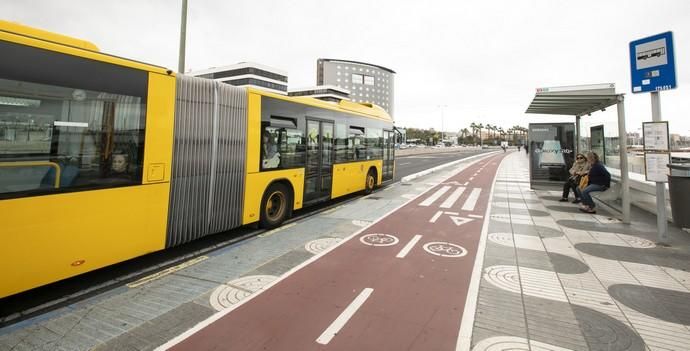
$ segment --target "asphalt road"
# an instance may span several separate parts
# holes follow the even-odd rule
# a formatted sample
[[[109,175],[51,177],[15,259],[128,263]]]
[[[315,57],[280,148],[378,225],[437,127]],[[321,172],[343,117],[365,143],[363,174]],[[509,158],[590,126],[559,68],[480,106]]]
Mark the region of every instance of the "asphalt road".
[[[495,149],[487,149],[483,150],[475,149],[458,149],[458,152],[453,152],[433,153],[433,149],[429,151],[431,153],[402,156],[396,156],[396,167],[395,182],[408,175],[423,171],[440,165],[478,154],[487,152],[496,151]]]

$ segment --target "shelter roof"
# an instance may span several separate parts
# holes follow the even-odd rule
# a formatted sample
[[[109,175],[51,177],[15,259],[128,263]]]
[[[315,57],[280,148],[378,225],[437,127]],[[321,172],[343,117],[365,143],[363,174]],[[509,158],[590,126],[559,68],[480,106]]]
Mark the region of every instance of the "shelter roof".
[[[527,109],[525,113],[583,116],[606,108],[617,103],[619,98],[623,94],[615,94],[615,83],[569,86],[542,88],[538,88],[534,98]]]

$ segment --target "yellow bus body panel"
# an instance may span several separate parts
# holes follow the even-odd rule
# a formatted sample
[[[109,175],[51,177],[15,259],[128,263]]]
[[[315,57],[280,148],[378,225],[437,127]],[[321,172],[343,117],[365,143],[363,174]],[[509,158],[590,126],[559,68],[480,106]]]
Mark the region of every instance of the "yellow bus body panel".
[[[0,250],[0,298],[103,267],[164,248],[169,186],[169,182],[142,186],[126,187],[6,200],[0,201],[0,213],[2,217],[3,246]]]
[[[248,121],[247,126],[246,147],[246,173],[250,174],[259,172],[261,131],[261,96],[255,93],[250,92],[248,95],[248,108],[247,115]]]
[[[170,182],[174,133],[173,129],[175,108],[176,77],[153,73],[149,73],[149,78],[146,123],[143,184]]]
[[[331,198],[335,198],[365,189],[366,177],[368,170],[372,167],[376,167],[378,176],[377,184],[381,184],[382,174],[382,160],[372,160],[374,161],[350,162],[352,163],[335,164],[333,167],[333,177]]]

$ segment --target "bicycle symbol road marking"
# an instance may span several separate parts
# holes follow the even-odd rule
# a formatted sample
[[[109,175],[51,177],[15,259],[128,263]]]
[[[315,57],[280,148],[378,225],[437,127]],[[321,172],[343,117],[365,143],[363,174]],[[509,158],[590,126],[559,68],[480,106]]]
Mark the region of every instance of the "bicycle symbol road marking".
[[[429,242],[423,246],[424,250],[433,255],[444,257],[462,257],[467,254],[467,250],[460,246],[455,244],[444,242]]]
[[[361,237],[360,236],[360,240],[363,244],[371,246],[391,246],[396,244],[400,241],[398,238],[392,235],[386,234],[376,234],[368,234]]]

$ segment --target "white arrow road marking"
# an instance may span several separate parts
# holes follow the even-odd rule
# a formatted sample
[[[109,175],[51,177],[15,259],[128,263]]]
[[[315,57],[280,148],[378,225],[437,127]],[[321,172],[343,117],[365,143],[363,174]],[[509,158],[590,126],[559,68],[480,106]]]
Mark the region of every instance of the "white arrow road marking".
[[[473,188],[473,189],[468,198],[462,207],[462,210],[469,211],[473,211],[476,205],[476,203],[478,199],[481,192],[481,188]]]
[[[458,187],[440,206],[440,208],[451,208],[459,198],[461,196],[465,189],[465,187]]]
[[[463,217],[457,216],[450,216],[450,217],[454,223],[458,226],[459,226],[474,220],[475,219]]]
[[[408,243],[396,256],[398,258],[404,258],[422,237],[422,235],[415,235]]]
[[[444,194],[452,187],[449,186],[444,186],[438,190],[432,195],[421,203],[420,202],[419,206],[429,206]]]
[[[349,320],[365,302],[373,292],[373,288],[365,288],[353,301],[336,319],[316,340],[317,343],[325,345],[329,343],[332,339],[345,325]]]

